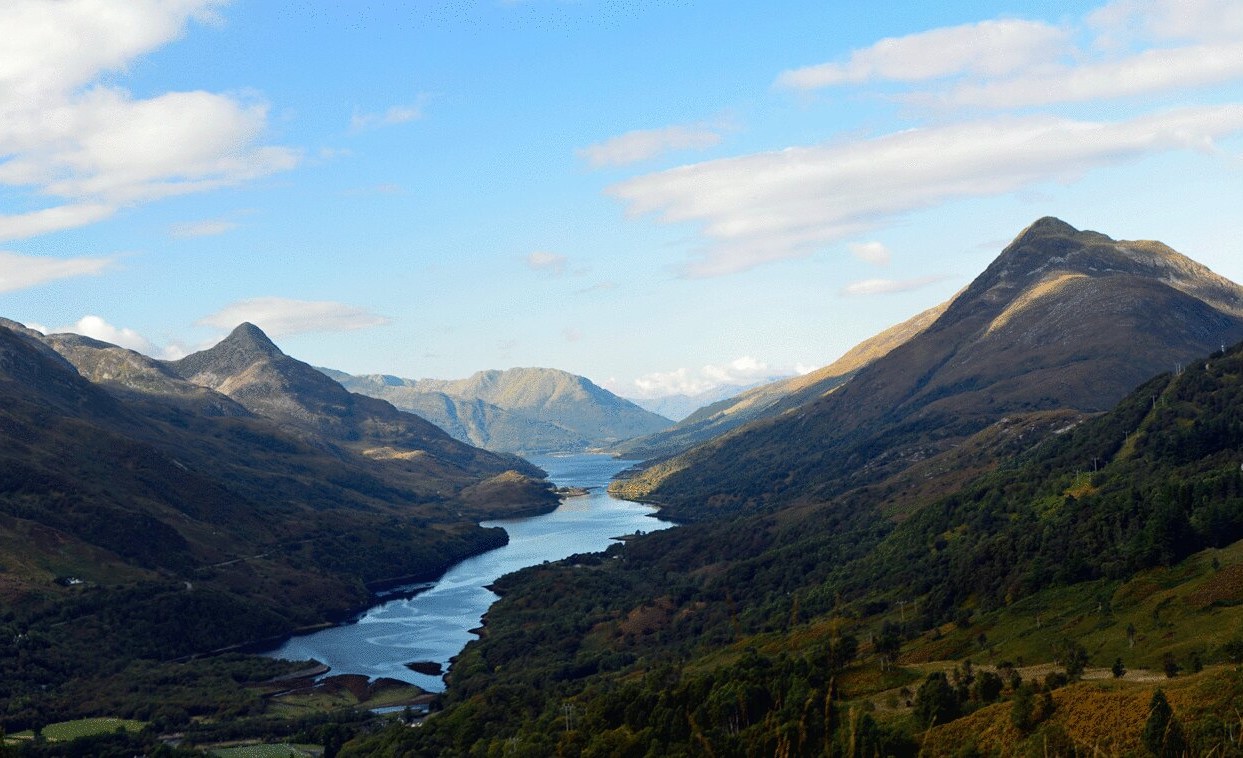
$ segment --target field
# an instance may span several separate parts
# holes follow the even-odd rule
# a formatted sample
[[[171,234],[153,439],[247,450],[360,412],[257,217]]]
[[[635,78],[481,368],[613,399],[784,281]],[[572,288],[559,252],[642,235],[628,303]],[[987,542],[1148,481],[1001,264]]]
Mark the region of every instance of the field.
[[[83,737],[111,733],[119,730],[138,732],[146,727],[145,722],[115,718],[100,717],[73,720],[51,724],[43,728],[42,734],[45,739],[56,742],[72,740]],[[15,733],[6,739],[6,743],[33,739],[33,733],[29,730]]]

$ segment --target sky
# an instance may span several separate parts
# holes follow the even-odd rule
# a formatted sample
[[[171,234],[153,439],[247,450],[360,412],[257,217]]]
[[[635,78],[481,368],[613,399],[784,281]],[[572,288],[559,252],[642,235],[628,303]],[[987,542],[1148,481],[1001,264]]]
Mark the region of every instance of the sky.
[[[0,14],[0,315],[45,331],[75,331],[166,359],[211,346],[243,320],[259,324],[290,356],[345,372],[454,379],[485,369],[536,366],[570,370],[629,398],[700,392],[824,366],[859,342],[953,296],[1033,220],[1050,215],[1118,239],[1158,239],[1235,281],[1243,282],[1243,7],[1237,0],[869,2],[812,0],[376,0],[3,0]]]

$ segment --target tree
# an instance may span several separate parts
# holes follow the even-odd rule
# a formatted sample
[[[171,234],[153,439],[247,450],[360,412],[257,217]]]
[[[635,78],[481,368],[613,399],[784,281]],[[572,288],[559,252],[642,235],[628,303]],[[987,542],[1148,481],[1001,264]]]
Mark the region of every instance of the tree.
[[[1121,658],[1117,657],[1111,668],[1112,675],[1116,678],[1120,678],[1124,677],[1126,673],[1126,669]]]
[[[928,675],[916,694],[914,709],[917,720],[925,728],[955,720],[959,714],[959,704],[954,689],[943,672],[934,672]]]
[[[999,675],[990,671],[985,671],[978,676],[973,689],[974,699],[983,704],[992,703],[998,699],[1004,687],[1003,681]]]
[[[1064,667],[1067,677],[1071,680],[1078,679],[1082,674],[1088,662],[1087,653],[1083,646],[1072,640],[1067,639],[1062,642],[1057,654],[1057,660]]]
[[[1175,716],[1162,690],[1158,688],[1155,692],[1149,706],[1150,712],[1143,729],[1141,738],[1144,745],[1153,755],[1172,758],[1183,754],[1186,746],[1181,724]]]
[[[1175,678],[1181,670],[1181,667],[1178,663],[1173,653],[1168,652],[1163,655],[1163,668],[1164,672],[1168,678]]]
[[[1032,691],[1028,686],[1020,686],[1015,692],[1011,708],[1010,717],[1012,725],[1023,733],[1033,726],[1034,707]]]
[[[874,643],[874,647],[880,658],[882,670],[887,670],[900,652],[902,641],[897,628],[886,621],[881,632]]]

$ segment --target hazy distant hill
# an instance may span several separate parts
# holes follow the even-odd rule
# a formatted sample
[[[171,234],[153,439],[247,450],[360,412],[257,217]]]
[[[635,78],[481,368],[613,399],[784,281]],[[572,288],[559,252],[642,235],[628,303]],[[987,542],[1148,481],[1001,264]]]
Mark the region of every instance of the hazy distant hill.
[[[1056,219],[1045,218],[1028,228],[926,328],[861,368],[841,388],[773,418],[751,424],[660,464],[617,489],[670,506],[681,516],[831,497],[849,488],[878,481],[949,449],[1004,417],[1063,409],[1091,412],[1107,409],[1143,379],[1243,338],[1243,289],[1160,243],[1116,241],[1096,232],[1081,232]]]
[[[671,427],[653,434],[626,440],[610,449],[613,454],[626,458],[651,459],[674,455],[748,423],[771,417],[832,392],[846,382],[862,367],[882,356],[928,327],[949,305],[945,303],[921,313],[859,344],[830,365],[808,373],[756,386],[741,393],[701,407]]]
[[[707,391],[693,394],[681,393],[652,398],[626,398],[645,409],[679,423],[697,411],[707,406],[736,397],[751,389],[787,379],[789,375],[774,375],[764,380],[745,384],[731,384],[719,386]]]
[[[581,377],[560,370],[539,368],[516,368],[503,371],[481,371],[463,380],[407,379],[384,375],[354,376],[334,371],[326,372],[349,390],[387,400],[394,405],[423,416],[457,438],[490,450],[524,453],[579,450],[609,446],[621,440],[663,429],[673,423],[668,419],[645,410]]]

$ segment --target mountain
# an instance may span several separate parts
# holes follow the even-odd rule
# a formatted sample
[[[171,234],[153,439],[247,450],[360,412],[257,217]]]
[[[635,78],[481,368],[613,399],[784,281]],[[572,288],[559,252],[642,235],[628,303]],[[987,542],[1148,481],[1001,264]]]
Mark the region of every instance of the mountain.
[[[757,386],[739,394],[702,407],[669,428],[652,434],[626,440],[612,448],[611,452],[620,457],[646,459],[659,458],[674,455],[748,423],[775,416],[830,393],[845,383],[860,369],[927,328],[950,304],[946,303],[923,312],[859,344],[830,365],[808,373]]]
[[[1225,755],[1237,753],[1236,712],[1243,657],[1243,436],[1243,344],[1201,356],[1136,386],[1112,409],[1053,436],[897,523],[882,517],[873,502],[853,510],[842,501],[728,516],[639,537],[594,559],[587,555],[514,573],[496,583],[502,599],[488,612],[486,633],[462,652],[451,671],[444,710],[417,730],[399,727],[359,738],[343,755],[448,753],[465,744],[480,754],[517,744],[546,755],[572,743],[575,753],[689,755]],[[1169,695],[1161,729],[1151,729],[1158,690]],[[1178,750],[1159,749],[1165,730],[1186,740]],[[518,709],[504,696],[529,692]],[[547,726],[560,720],[570,726],[556,734]]]
[[[861,368],[839,389],[771,418],[755,422],[649,468],[616,488],[627,495],[661,503],[679,518],[698,518],[717,512],[828,499],[850,489],[884,480],[919,462],[943,454],[1002,419],[1053,411],[1098,412],[1109,408],[1144,379],[1243,338],[1243,289],[1160,243],[1117,241],[1096,232],[1077,230],[1059,219],[1043,218],[1022,232],[929,326]]]
[[[349,448],[368,457],[410,461],[412,465],[436,465],[445,473],[457,468],[465,472],[495,475],[511,469],[539,477],[540,472],[517,456],[502,456],[456,441],[438,427],[411,413],[403,412],[383,400],[352,393],[316,369],[281,352],[259,328],[245,322],[214,347],[165,364],[174,374],[193,384],[215,390],[240,404],[252,413],[270,419],[313,440],[322,439]]]
[[[243,326],[216,348],[175,363],[160,362],[107,343],[71,335],[45,336],[7,320],[0,327],[0,602],[5,643],[0,646],[1,700],[24,713],[83,702],[96,676],[110,676],[129,660],[168,660],[281,634],[346,615],[372,598],[368,587],[434,577],[456,562],[507,541],[503,530],[479,527],[478,520],[551,510],[559,501],[540,471],[523,460],[465,446],[425,421],[377,400],[354,395],[278,350],[258,329]],[[189,383],[177,369],[234,395]],[[27,648],[10,643],[27,635],[36,642]]]
[[[507,370],[481,371],[463,380],[405,379],[385,375],[355,376],[331,371],[327,373],[351,391],[383,399],[430,420],[457,438],[490,450],[519,453],[558,452],[605,447],[630,437],[646,434],[668,427],[672,422],[619,397],[583,377],[554,369],[534,368],[515,368]]]
[[[718,386],[706,391],[692,394],[680,393],[648,398],[625,398],[645,409],[675,421],[681,421],[702,408],[736,397],[749,390],[787,379],[789,375],[774,375],[762,381],[751,382],[746,384],[728,384]]]

